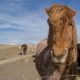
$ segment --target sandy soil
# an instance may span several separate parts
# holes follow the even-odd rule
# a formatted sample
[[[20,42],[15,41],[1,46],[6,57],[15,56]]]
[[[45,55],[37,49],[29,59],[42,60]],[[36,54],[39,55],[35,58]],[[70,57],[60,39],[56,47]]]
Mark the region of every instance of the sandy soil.
[[[27,58],[26,60],[22,59],[18,61],[13,61],[12,63],[8,63],[0,65],[0,80],[40,80],[40,78],[36,70],[35,65],[33,61],[33,58],[31,57]],[[13,58],[21,56],[19,55],[20,51],[21,53],[20,46],[13,46],[5,45],[7,46],[3,45],[0,45],[0,61],[1,61]],[[35,49],[34,51],[33,47],[29,46],[31,47],[28,48],[27,55],[30,54],[28,55],[33,54],[35,53]]]
[[[0,80],[40,80],[40,77],[37,72],[34,62],[33,63],[34,58],[32,57],[28,57],[30,58],[25,59],[27,60],[23,59],[17,61],[13,61],[13,62],[0,65]],[[6,60],[12,58],[14,58],[20,56],[19,53],[21,52],[20,47],[21,46],[11,46],[7,45],[9,46],[2,46],[4,45],[0,46],[0,61]],[[36,48],[34,47],[29,47],[27,52],[27,56],[29,54],[30,55],[31,54],[35,54],[36,52]],[[80,77],[77,77],[76,80],[80,80]]]
[[[40,80],[40,78],[36,70],[35,65],[32,59],[31,60],[27,60],[27,62],[24,60],[19,61],[8,64],[0,65],[0,80]]]

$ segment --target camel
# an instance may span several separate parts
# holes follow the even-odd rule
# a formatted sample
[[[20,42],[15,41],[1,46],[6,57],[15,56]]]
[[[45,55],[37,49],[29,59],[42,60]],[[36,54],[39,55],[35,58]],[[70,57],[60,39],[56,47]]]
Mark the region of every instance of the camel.
[[[21,51],[20,55],[26,55],[27,49],[28,48],[27,44],[23,44],[22,46],[21,44]]]
[[[67,6],[58,4],[55,4],[50,7],[51,8],[45,9],[45,10],[48,16],[48,20],[47,21],[49,25],[49,29],[48,38],[49,39],[41,41],[38,45],[36,56],[36,58],[35,62],[36,68],[38,72],[41,77],[41,80],[75,80],[75,76],[74,75],[76,74],[77,58],[77,39],[76,28],[73,17],[76,15],[76,12],[72,9]]]

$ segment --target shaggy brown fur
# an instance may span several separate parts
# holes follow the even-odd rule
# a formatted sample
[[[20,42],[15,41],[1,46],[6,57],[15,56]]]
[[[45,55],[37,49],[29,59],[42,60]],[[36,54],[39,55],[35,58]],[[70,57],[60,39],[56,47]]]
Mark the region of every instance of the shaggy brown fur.
[[[55,54],[55,52],[54,53],[55,55],[59,55],[63,54],[64,49],[66,48],[71,49],[71,52],[70,53],[72,58],[70,59],[73,59],[69,61],[73,61],[70,63],[75,63],[77,60],[77,53],[76,55],[77,51],[76,53],[77,49],[76,50],[77,42],[76,38],[77,40],[76,31],[75,25],[73,19],[72,19],[75,14],[75,11],[74,11],[68,7],[67,6],[57,5],[53,5],[55,6],[50,7],[52,8],[46,9],[46,11],[49,16],[48,23],[50,27],[49,28],[48,42],[48,46],[52,49],[54,50],[54,48],[58,50],[55,50],[60,52],[56,52],[58,54]],[[61,51],[61,54],[60,53]]]
[[[73,20],[73,16],[75,16],[75,11],[74,11],[70,8],[66,6],[62,5],[55,4],[57,5],[54,5],[48,9],[46,9],[46,13],[48,14],[49,18],[48,17],[49,31],[47,43],[47,47],[46,48],[46,44],[44,48],[39,46],[44,46],[44,44],[39,44],[38,46],[39,48],[37,52],[36,63],[36,67],[39,73],[42,78],[42,80],[74,80],[74,77],[69,76],[67,77],[64,75],[69,75],[70,73],[70,75],[75,73],[75,68],[76,64],[75,66],[77,59],[77,43],[76,28]],[[53,62],[52,57],[54,60],[54,57],[58,58],[62,58],[63,55],[65,55],[66,51],[65,51],[67,48],[68,52],[68,53],[66,61],[63,63],[57,63]]]

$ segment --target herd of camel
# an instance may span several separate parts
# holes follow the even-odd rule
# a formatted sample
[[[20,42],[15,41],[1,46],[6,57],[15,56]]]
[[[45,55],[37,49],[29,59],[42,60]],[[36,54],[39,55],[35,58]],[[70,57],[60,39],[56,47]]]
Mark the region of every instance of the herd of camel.
[[[77,40],[76,27],[74,20],[75,19],[73,19],[76,14],[76,11],[69,7],[65,5],[57,4],[55,4],[50,7],[51,8],[45,9],[46,14],[48,15],[48,19],[47,22],[49,26],[49,30],[48,37],[46,40],[43,40],[38,44],[37,51],[35,59],[35,65],[38,72],[41,78],[41,80],[75,80],[76,76],[76,74],[80,74],[78,72],[77,66],[78,67],[80,66],[79,62],[80,64],[80,44],[77,44]],[[26,54],[27,48],[28,48],[26,44],[25,44],[21,46],[23,51],[23,54]]]

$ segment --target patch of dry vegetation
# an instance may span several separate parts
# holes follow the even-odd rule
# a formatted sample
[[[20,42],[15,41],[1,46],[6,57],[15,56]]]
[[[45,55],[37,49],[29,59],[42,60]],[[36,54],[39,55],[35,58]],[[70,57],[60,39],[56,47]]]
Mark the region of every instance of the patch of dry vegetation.
[[[21,51],[21,46],[19,45],[0,45],[0,60],[2,60],[7,59],[12,57],[19,56],[19,54]],[[35,54],[36,52],[36,45],[28,45],[27,55],[28,54]]]

